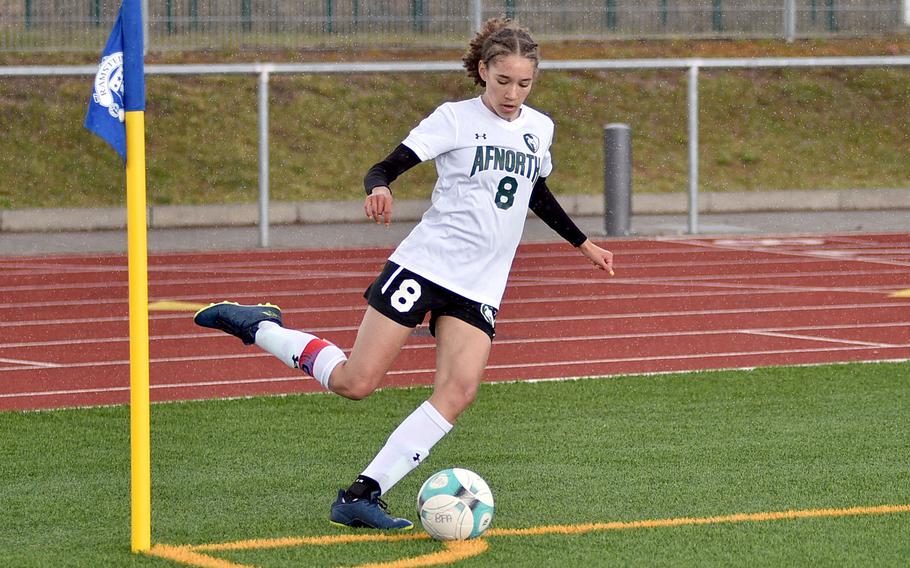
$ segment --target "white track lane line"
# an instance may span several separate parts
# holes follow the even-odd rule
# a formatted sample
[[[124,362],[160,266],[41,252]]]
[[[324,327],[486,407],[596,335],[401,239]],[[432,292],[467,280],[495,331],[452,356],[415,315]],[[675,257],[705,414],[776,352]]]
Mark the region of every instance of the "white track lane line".
[[[521,323],[555,321],[569,321],[664,317],[679,317],[713,315],[726,315],[744,313],[766,313],[835,310],[861,310],[873,308],[885,308],[898,309],[902,307],[910,308],[910,302],[893,301],[884,303],[829,304],[755,308],[757,307],[729,309],[695,310],[601,314],[571,316],[526,318],[502,318],[499,322],[517,322]],[[128,322],[129,316],[99,318],[74,318],[54,320],[39,320],[20,322],[0,322],[0,328],[10,328],[46,325],[81,325],[95,323],[107,323]],[[187,317],[183,312],[173,314],[153,314],[149,319],[153,321],[183,319]],[[348,326],[314,328],[309,332],[344,331],[357,328]],[[308,308],[282,309],[283,314],[299,314],[307,313]]]
[[[126,366],[130,365],[130,361],[128,360],[111,360],[67,363],[60,365],[56,365],[56,367],[64,367],[68,369],[77,368]],[[211,355],[204,356],[190,356],[176,357],[150,358],[149,364],[207,361],[212,359]],[[218,355],[218,361],[253,358],[272,357],[269,353],[261,351],[257,351],[252,353],[236,354],[222,354]],[[7,371],[18,371],[41,370],[34,367],[19,368],[15,367],[0,367],[0,372]]]
[[[7,363],[26,366],[32,368],[58,368],[64,366],[57,364],[35,361],[19,359],[0,358],[0,363]]]
[[[278,281],[305,281],[317,279],[362,277],[371,281],[376,275],[376,271],[350,272],[302,272],[298,271],[290,274],[272,273],[257,273],[252,277],[204,278],[191,278],[158,280],[151,278],[149,283],[150,287],[161,286],[180,286],[225,284],[242,283],[247,290],[251,284],[262,282],[267,283]],[[795,271],[771,273],[760,273],[752,272],[731,274],[727,271],[715,274],[691,275],[676,277],[660,277],[634,278],[625,282],[637,282],[644,281],[655,282],[681,280],[685,281],[740,279],[797,278],[823,276],[860,276],[908,274],[908,270],[873,270],[865,271],[853,268],[840,271]],[[128,281],[124,280],[115,282],[63,283],[40,285],[26,285],[0,286],[0,291],[5,293],[107,288],[124,288],[128,286]],[[511,274],[511,279],[542,273],[550,273],[562,271],[584,271],[591,267],[574,262],[570,264],[553,265],[515,269]],[[610,283],[618,280],[623,281],[621,272],[617,272],[618,279],[608,279],[591,277],[580,281],[588,283]],[[740,263],[744,268],[758,265],[749,261],[744,261]],[[728,262],[720,262],[717,266],[727,268],[735,264]],[[649,268],[645,264],[633,268]],[[622,264],[617,267],[623,269]]]
[[[272,266],[259,268],[252,266],[237,268],[194,266],[165,269],[159,266],[155,270],[149,269],[149,279],[153,282],[156,273],[166,272],[175,273],[184,272],[195,274],[202,272],[243,275],[247,274],[260,275],[264,273],[271,275],[328,277],[336,274],[344,277],[376,275],[375,271],[370,273],[358,271],[343,270],[332,270],[314,271],[309,266],[305,269],[279,269]],[[718,260],[698,261],[698,266],[724,266],[722,267],[792,264],[804,264],[830,262],[837,259],[816,257],[797,260],[778,258],[730,261]],[[630,263],[621,265],[624,269],[692,267],[692,259],[687,260],[644,263]],[[60,274],[60,270],[47,270],[23,269],[18,271],[5,271],[3,276],[54,276]],[[112,272],[119,274],[126,273],[120,270],[112,271],[97,268],[89,268],[82,271],[71,269],[67,274],[102,274]],[[535,269],[535,267],[513,269],[515,273]],[[580,263],[574,263],[567,266],[575,266],[580,269],[587,268]],[[566,260],[575,260],[575,256],[566,258]]]
[[[803,353],[814,353],[870,350],[879,348],[860,346],[846,346],[837,348],[818,348],[779,350],[751,351],[665,356],[552,361],[547,362],[492,365],[487,366],[488,370],[561,367],[574,365],[664,361],[668,360],[672,361],[694,359],[736,358],[756,356],[779,355],[789,355]],[[304,375],[294,377],[285,377],[250,379],[240,379],[232,381],[207,381],[188,383],[174,383],[152,384],[150,389],[183,389],[210,386],[220,386],[305,380]],[[129,386],[89,389],[65,389],[50,391],[21,392],[0,394],[0,398],[22,398],[32,396],[47,396],[129,391]],[[388,376],[397,376],[435,373],[436,369],[412,369],[388,372]],[[890,360],[904,360],[899,358]]]
[[[782,333],[798,331],[844,331],[857,329],[892,328],[904,329],[910,326],[910,321],[898,321],[900,322],[849,324],[813,326],[802,325],[791,327],[782,327],[747,329],[740,328],[684,331],[617,334],[606,334],[575,336],[560,336],[555,339],[561,342],[614,340],[621,339],[642,339],[668,337],[733,334],[743,332],[778,332]],[[150,336],[150,342],[169,341],[179,341],[211,339],[223,339],[225,334],[217,332],[201,332],[189,334],[171,334]],[[49,347],[71,345],[72,339],[0,344],[0,349],[11,349],[31,347]],[[553,337],[537,338],[507,339],[496,338],[495,345],[501,345],[546,343],[554,341]],[[126,343],[130,340],[128,336],[119,336],[93,339],[82,339],[79,344],[105,344]],[[425,344],[407,344],[402,348],[406,350],[419,349],[435,349],[435,342]],[[345,351],[350,350],[350,345],[338,344]],[[554,318],[554,321],[561,321],[561,318]],[[349,331],[356,330],[352,326]]]
[[[551,317],[504,318],[497,321],[501,323],[509,322],[528,323],[555,321],[573,321],[668,317],[689,317],[711,315],[726,315],[746,313],[769,313],[838,310],[862,310],[874,308],[898,309],[902,307],[910,308],[910,302],[887,302],[879,303],[831,304],[773,307],[759,308],[755,307],[727,309],[695,310],[599,314]],[[107,323],[128,322],[128,316],[102,318],[80,318],[53,320],[41,320],[22,322],[0,322],[0,328],[11,328],[44,325],[81,325],[93,323]],[[357,329],[357,326],[337,326],[335,327],[311,328],[310,333],[333,331],[345,331]],[[150,316],[150,320],[170,320],[187,318],[184,313],[164,314]],[[307,308],[281,310],[284,314],[306,313]]]
[[[743,246],[737,246],[733,244],[726,244],[733,240],[721,241],[725,244],[708,241],[696,241],[692,240],[689,244],[715,250],[749,252],[768,254],[772,254],[789,257],[836,260],[830,256],[825,255],[823,251],[814,250],[809,246],[797,249],[785,248],[778,248],[771,246],[751,246],[747,239]],[[855,256],[844,260],[845,266],[844,274],[855,272],[846,267],[847,263],[858,262],[869,264],[905,267],[910,267],[910,262],[890,259],[866,258]]]
[[[899,347],[900,345],[841,339],[795,334],[775,332],[743,330],[740,333],[751,335],[755,335],[793,339],[815,341],[829,343],[841,344],[860,345],[872,347]]]
[[[907,346],[883,347],[883,348],[863,346],[846,346],[842,347],[793,349],[715,353],[661,356],[617,358],[551,361],[545,362],[492,365],[488,365],[486,369],[514,369],[548,367],[575,365],[620,363],[637,362],[670,361],[698,359],[735,358],[756,356],[779,355],[788,355],[804,353],[821,353],[828,352],[861,351],[876,349],[894,349],[907,348]],[[435,369],[417,369],[388,372],[389,375],[401,375],[435,373]],[[626,374],[636,374],[630,372]]]
[[[783,337],[819,341],[825,340],[812,336],[802,337],[771,332],[763,329],[749,330],[732,329],[711,331],[701,330],[682,332],[607,335],[601,336],[580,336],[565,338],[558,338],[559,341],[600,341],[606,339],[627,339],[688,336],[753,334],[760,335],[776,335]],[[72,368],[125,366],[130,364],[130,360],[106,360],[69,363],[54,366]],[[206,361],[211,359],[211,354],[204,355],[158,358],[150,358],[150,363],[166,363]],[[218,355],[219,360],[234,360],[252,358],[271,358],[272,354],[259,350],[250,352]],[[867,348],[908,348],[910,344],[887,344],[842,340],[830,340],[834,342],[848,345],[857,345]],[[533,339],[498,340],[497,344],[531,344],[552,342],[554,338],[539,338]],[[684,355],[637,359],[624,359],[616,361],[639,361],[672,359],[676,357],[683,358],[712,357],[717,355],[707,354],[694,354],[690,356]],[[414,345],[405,345],[404,350],[435,349],[435,344],[418,344]],[[33,367],[0,367],[0,372],[10,371],[18,372],[41,369]],[[859,329],[865,329],[872,326],[859,324],[853,327]],[[825,329],[836,330],[845,329],[840,326],[830,326]],[[908,324],[901,322],[888,327],[903,327]],[[209,337],[224,338],[223,334],[208,334]],[[550,321],[561,321],[566,318],[550,318]],[[349,353],[351,348],[343,347],[344,353]],[[845,347],[844,350],[850,350],[850,347]],[[800,349],[792,352],[802,352]]]
[[[42,262],[34,258],[17,259],[13,258],[0,259],[0,268],[11,269],[45,270],[46,274],[54,274],[63,270],[83,270],[87,272],[127,272],[128,268],[126,257],[120,256],[124,263],[100,267],[95,267],[73,261],[71,257],[51,257],[51,260],[60,260],[61,262]],[[174,270],[191,270],[197,272],[201,269],[271,269],[281,265],[289,260],[287,257],[280,259],[236,261],[188,263],[159,263],[148,266],[151,272]],[[383,264],[388,258],[391,249],[375,256],[351,258],[342,258],[338,257],[318,259],[305,259],[307,266],[336,265],[356,265],[361,266],[368,263]],[[689,249],[681,247],[668,247],[666,248],[622,248],[622,254],[629,256],[648,254],[666,256],[664,255],[703,253],[707,254],[714,251],[702,249]],[[569,250],[543,252],[518,252],[516,259],[532,259],[577,258],[577,252]],[[76,257],[78,259],[107,258],[100,255]],[[167,253],[156,253],[151,257],[160,258]]]
[[[229,381],[207,381],[191,383],[167,383],[150,385],[150,390],[180,389],[206,387],[288,382],[308,380],[303,374],[295,377],[279,377],[256,379],[248,379]],[[40,391],[16,393],[0,393],[0,399],[7,398],[19,398],[87,394],[95,394],[115,392],[127,392],[131,389],[128,385],[121,387],[112,387],[47,391]]]
[[[896,289],[892,287],[808,287],[720,283],[699,283],[693,285],[704,288],[720,288],[720,290],[644,293],[589,294],[577,296],[563,296],[531,297],[505,301],[502,305],[533,303],[552,303],[586,301],[601,301],[672,298],[707,297],[725,297],[729,296],[785,294],[796,292],[856,293],[875,295],[885,295],[893,293]],[[0,304],[0,309],[22,309],[60,307],[81,307],[88,301],[59,300],[53,301],[31,302]],[[150,298],[150,302],[170,301],[208,303],[211,296],[195,295],[173,295],[166,298]],[[309,313],[320,313],[328,311],[345,311],[365,309],[365,302],[351,305],[307,308],[296,308],[305,310]],[[557,280],[550,282],[542,280],[511,283],[509,288],[524,288],[538,286],[563,286],[564,282]],[[89,301],[93,304],[128,306],[128,298],[96,298]],[[234,300],[240,299],[261,300],[264,295],[260,293],[245,293],[231,295]],[[297,297],[300,293],[296,291],[269,292],[268,298]],[[333,290],[322,295],[342,294],[344,292]],[[360,294],[349,290],[346,294],[353,295],[362,300]],[[670,287],[682,286],[682,283],[669,283]]]

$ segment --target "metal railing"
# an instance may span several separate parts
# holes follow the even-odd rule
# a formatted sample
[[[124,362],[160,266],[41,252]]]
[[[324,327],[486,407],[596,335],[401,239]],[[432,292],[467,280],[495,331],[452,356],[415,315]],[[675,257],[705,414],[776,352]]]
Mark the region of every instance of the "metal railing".
[[[209,49],[263,49],[367,46],[461,44],[487,18],[498,15],[515,17],[542,39],[692,37],[732,38],[753,37],[783,38],[894,33],[906,30],[909,0],[561,0],[303,0],[144,0],[148,48],[153,51]],[[117,0],[0,0],[0,51],[95,51],[103,44],[121,1]]]
[[[561,71],[639,70],[679,69],[687,72],[688,83],[687,108],[688,132],[688,230],[692,235],[699,232],[698,190],[699,176],[698,164],[699,152],[698,129],[698,82],[700,69],[810,68],[817,67],[881,67],[910,66],[910,56],[871,56],[864,57],[760,58],[583,60],[542,61],[540,68]],[[294,64],[277,63],[189,65],[185,64],[159,65],[146,65],[145,70],[148,75],[215,75],[236,74],[257,75],[259,88],[258,106],[259,190],[259,222],[260,246],[266,247],[269,243],[269,166],[268,93],[270,76],[274,74],[339,74],[463,72],[462,62],[436,62],[318,63]],[[94,66],[0,66],[0,76],[45,76],[94,75],[98,69]]]

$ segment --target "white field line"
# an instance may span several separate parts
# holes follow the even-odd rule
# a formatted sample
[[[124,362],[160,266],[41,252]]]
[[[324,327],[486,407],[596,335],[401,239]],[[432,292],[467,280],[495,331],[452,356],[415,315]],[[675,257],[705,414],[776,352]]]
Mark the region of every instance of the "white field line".
[[[744,357],[809,353],[841,352],[870,350],[875,348],[863,346],[847,346],[841,347],[780,350],[750,351],[664,356],[549,361],[545,362],[492,365],[487,366],[488,370],[561,367],[577,365],[664,361],[668,360],[672,361],[698,359],[737,358]],[[151,385],[150,389],[181,389],[211,386],[221,386],[247,384],[255,384],[301,380],[306,380],[303,374],[296,377],[284,377],[193,382],[189,383],[164,383]],[[129,386],[116,386],[85,389],[62,389],[51,391],[31,391],[0,394],[0,398],[23,398],[37,396],[52,396],[129,391]],[[411,369],[388,372],[388,376],[418,375],[435,373],[435,369]]]
[[[846,310],[880,308],[898,309],[902,307],[910,308],[910,302],[888,302],[884,303],[865,303],[759,307],[752,307],[728,309],[693,310],[575,315],[567,315],[555,317],[501,318],[499,323],[516,322],[522,323],[556,321],[573,321],[665,317],[684,317],[714,315],[724,315],[744,313],[770,313],[833,310]],[[46,325],[80,325],[98,323],[108,323],[125,322],[129,320],[129,316],[113,316],[98,318],[75,318],[51,320],[38,320],[19,322],[0,322],[0,328],[10,328]],[[171,320],[188,318],[184,313],[150,315],[149,320]],[[350,326],[314,328],[309,332],[344,331],[357,328]],[[282,309],[283,314],[307,313],[308,308]]]
[[[805,340],[841,344],[860,345],[872,347],[898,347],[902,345],[869,342],[834,338],[828,338],[813,336],[775,332],[757,331],[743,331],[744,334],[786,338],[790,339]]]
[[[597,341],[660,338],[665,337],[719,335],[743,333],[781,333],[803,331],[840,331],[895,328],[902,329],[910,327],[910,320],[896,322],[825,325],[814,326],[810,325],[746,329],[740,328],[661,332],[607,334],[572,336],[556,336],[539,338],[495,339],[495,345],[514,345],[558,342]],[[199,332],[201,333],[156,335],[150,337],[150,342],[173,341],[194,341],[208,339],[223,339],[225,335],[219,332]],[[35,347],[48,347],[72,345],[73,341],[69,339],[57,340],[11,343],[0,344],[0,349],[11,349]],[[108,344],[125,343],[129,341],[129,336],[84,339],[80,340],[80,344]],[[403,349],[408,350],[435,349],[435,342],[424,344],[406,344]],[[347,352],[353,346],[338,343],[338,346]],[[346,331],[355,331],[356,327],[349,327]],[[553,321],[561,321],[562,318],[553,318]]]

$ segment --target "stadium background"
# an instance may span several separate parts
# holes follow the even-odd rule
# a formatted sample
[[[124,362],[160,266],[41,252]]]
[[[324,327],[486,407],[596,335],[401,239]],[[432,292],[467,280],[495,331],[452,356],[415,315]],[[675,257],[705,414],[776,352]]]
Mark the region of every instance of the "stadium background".
[[[502,500],[497,526],[506,529],[613,520],[663,519],[668,527],[751,513],[755,523],[593,534],[491,538],[491,550],[464,566],[553,564],[600,565],[718,565],[849,564],[902,565],[907,557],[908,471],[903,423],[907,406],[907,363],[899,361],[874,365],[785,367],[729,372],[616,377],[610,380],[488,385],[484,398],[436,456],[433,466],[477,463]],[[615,321],[598,336],[565,338],[558,352],[543,351],[538,322],[504,322],[513,345],[527,345],[519,364],[538,369],[560,368],[559,355],[580,354],[616,368],[617,359],[642,359],[644,345],[675,365],[697,359],[678,350],[738,351],[711,338],[728,332],[753,359],[744,366],[802,362],[793,354],[845,351],[885,358],[908,348],[907,297],[893,294],[909,287],[906,233],[851,235],[859,228],[875,233],[874,217],[858,228],[846,212],[844,226],[821,226],[842,233],[811,238],[637,239],[612,243],[625,265],[616,285],[594,282],[562,244],[523,248],[511,312],[544,306],[558,333],[575,334],[579,327],[560,320]],[[354,409],[337,399],[317,395],[155,405],[154,542],[206,543],[327,533],[320,515],[327,486],[354,468],[339,447],[381,444],[382,430],[425,394],[420,388],[386,391]],[[0,560],[7,565],[172,565],[163,560],[128,555],[127,410],[122,406],[57,411],[0,413]],[[52,375],[66,388],[125,393],[125,256],[115,255],[12,256],[2,260],[3,319],[4,388],[36,391]],[[359,293],[372,272],[359,255],[378,265],[386,250],[313,252],[259,251],[155,256],[152,271],[153,299],[200,302],[215,294],[281,295],[296,318],[356,318]],[[163,2],[158,4],[152,50],[268,49],[293,45],[356,47],[379,39],[393,49],[448,41],[448,31],[431,31],[439,3],[386,3],[400,10],[397,23],[358,38],[345,31],[354,3],[311,3],[312,29],[254,33],[256,2],[231,4],[240,9],[217,27],[211,4],[171,2],[171,44],[161,40]],[[224,338],[197,334],[183,313],[165,310],[153,316],[153,378],[223,383],[230,373],[248,373],[248,382],[286,373]],[[77,27],[57,27],[37,19],[41,2],[4,3],[18,11],[13,37],[3,48],[14,58],[31,49],[62,61],[76,51],[94,60],[109,26],[114,4],[86,1]],[[210,552],[237,565],[352,565],[434,553],[433,543],[272,550]],[[887,10],[861,11],[858,5],[821,1],[800,3],[804,33],[823,37],[903,35],[900,7],[891,2],[887,27],[856,28]],[[746,29],[759,12],[733,26],[735,2],[704,2],[688,33],[716,37],[782,37],[780,7],[755,3],[767,15],[768,29]],[[311,307],[298,282],[331,278],[324,265],[337,263],[351,299],[329,311]],[[57,105],[59,92],[72,88],[77,112],[30,120],[43,133],[54,120],[78,132],[87,88],[44,78],[41,101]],[[602,2],[587,28],[574,19],[576,38],[631,22],[629,3]],[[902,91],[887,92],[904,71],[848,78],[891,97],[898,109],[908,102]],[[336,432],[338,423],[374,424],[378,412],[384,427],[332,436],[301,436],[301,428]],[[777,522],[789,510],[871,516]],[[406,480],[394,496],[403,513],[423,475]],[[184,246],[210,247],[212,235],[182,233]],[[673,341],[680,328],[650,323],[666,317],[693,327]],[[452,45],[461,45],[469,25],[451,23]],[[105,147],[99,159],[120,170],[121,162]],[[356,230],[348,226],[332,244],[342,247]],[[513,2],[517,17],[527,20],[529,3]],[[6,164],[2,182],[15,183],[17,169]],[[774,79],[787,87],[798,78],[784,73]],[[66,2],[57,2],[47,20],[65,12]],[[797,229],[818,230],[808,214]],[[41,136],[20,142],[38,152]],[[692,318],[706,313],[719,317],[715,324]],[[187,372],[187,356],[198,362],[199,372]],[[210,365],[215,352],[232,364]],[[428,337],[417,337],[415,348],[428,347]],[[244,31],[244,5],[249,7],[249,31]],[[78,241],[76,234],[57,234],[57,239]],[[544,259],[557,260],[556,269],[541,266]],[[557,277],[541,282],[541,269]],[[4,391],[5,401],[22,396]]]
[[[750,37],[812,37],[884,34],[903,31],[906,22],[906,0],[583,0],[555,1],[513,0],[494,2],[486,0],[297,0],[147,0],[147,40],[150,50],[298,47],[357,44],[366,46],[426,43],[457,45],[484,18],[502,14],[515,17],[544,40],[590,38],[599,39],[681,37],[741,38]],[[104,37],[119,5],[115,0],[1,0],[0,5],[0,50],[95,50],[99,39]],[[796,18],[788,29],[788,17]]]

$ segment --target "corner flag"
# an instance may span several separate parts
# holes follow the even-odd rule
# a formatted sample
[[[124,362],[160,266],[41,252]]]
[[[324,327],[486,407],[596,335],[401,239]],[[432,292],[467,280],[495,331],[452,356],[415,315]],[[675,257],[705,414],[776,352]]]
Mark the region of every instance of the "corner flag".
[[[148,294],[146,194],[144,119],[145,99],[143,26],[141,0],[123,0],[118,16],[103,52],[84,125],[111,145],[124,159],[126,166],[129,296],[130,358],[131,522],[131,551],[136,552],[148,551],[151,546],[151,483]]]
[[[84,126],[106,141],[126,160],[127,156],[125,126],[125,111],[145,111],[145,92],[143,50],[143,30],[140,0],[124,0],[104,50],[94,82],[94,87]]]

